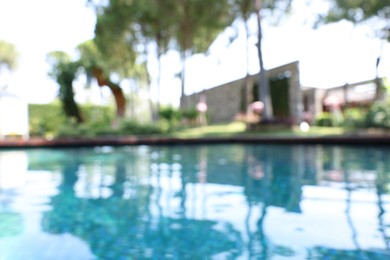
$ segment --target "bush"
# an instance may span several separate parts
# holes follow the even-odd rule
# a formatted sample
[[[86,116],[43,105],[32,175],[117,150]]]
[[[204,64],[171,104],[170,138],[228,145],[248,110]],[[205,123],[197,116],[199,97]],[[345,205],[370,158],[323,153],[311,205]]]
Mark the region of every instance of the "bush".
[[[361,128],[366,126],[366,121],[367,113],[366,109],[357,107],[353,108],[347,108],[344,112],[344,121],[343,126],[353,128]]]
[[[159,113],[160,118],[167,120],[169,122],[177,121],[181,119],[181,112],[177,109],[171,106],[168,106],[160,108]]]
[[[99,106],[88,104],[87,105],[83,105],[80,107],[81,111],[86,123],[95,124],[99,124],[107,126],[110,126],[112,122],[115,118],[115,111],[113,107],[103,106]]]
[[[29,120],[30,136],[38,136],[53,137],[57,135],[59,131],[59,126],[66,124],[67,119],[62,110],[61,103],[54,103],[50,104],[29,104]]]
[[[324,126],[328,127],[333,126],[333,120],[329,112],[323,112],[316,116],[315,121],[315,125],[320,126]]]
[[[119,131],[121,134],[142,135],[160,134],[166,132],[166,129],[160,124],[145,123],[141,124],[138,122],[134,120],[126,120],[122,121],[119,127]]]
[[[29,104],[29,118],[30,136],[40,136],[50,138],[62,136],[95,136],[115,132],[111,128],[111,123],[114,118],[115,113],[113,108],[104,106],[82,105],[80,108],[85,122],[77,125],[76,120],[67,118],[63,112],[62,107],[60,103],[53,103],[49,104]]]
[[[193,108],[186,109],[181,111],[182,117],[185,124],[195,125],[196,124],[196,120],[199,114],[199,113],[194,106]]]
[[[193,108],[182,110],[182,117],[189,120],[189,121],[193,121],[196,120],[197,116],[199,115],[199,113],[194,106]]]
[[[328,127],[333,127],[342,126],[344,121],[343,115],[342,115],[340,111],[336,111],[334,112],[323,112],[316,116],[315,121],[315,125],[319,126]]]
[[[177,109],[171,106],[168,106],[160,108],[159,113],[160,118],[163,120],[165,120],[168,125],[168,131],[171,131],[176,128],[175,127],[182,117],[182,113]]]
[[[366,119],[366,123],[367,127],[389,128],[390,128],[390,102],[388,101],[377,101],[370,107],[367,113]]]
[[[82,105],[80,107],[85,122],[78,124],[75,119],[67,118],[64,114],[60,103],[53,103],[49,104],[32,104],[29,106],[30,136],[40,136],[48,138],[61,137],[90,137],[101,136],[124,135],[147,135],[167,133],[172,130],[173,123],[180,119],[180,111],[169,107],[162,110],[161,116],[163,115],[164,120],[158,123],[141,123],[135,120],[131,120],[125,119],[120,121],[117,127],[112,127],[112,123],[115,118],[115,112],[113,108],[104,106]]]

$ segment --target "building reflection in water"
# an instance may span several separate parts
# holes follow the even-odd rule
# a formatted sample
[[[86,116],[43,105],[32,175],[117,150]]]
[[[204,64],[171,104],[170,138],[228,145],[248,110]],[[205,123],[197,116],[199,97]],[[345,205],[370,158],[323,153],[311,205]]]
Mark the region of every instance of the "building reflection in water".
[[[21,213],[16,212],[13,208],[13,204],[16,204],[15,195],[23,184],[23,176],[26,174],[28,165],[28,159],[26,154],[21,151],[8,151],[0,153],[0,238],[5,237],[11,237],[22,234],[24,223]]]
[[[43,231],[54,235],[71,234],[86,242],[95,256],[104,259],[117,259],[122,257],[147,258],[167,258],[184,259],[188,258],[269,259],[275,256],[312,258],[331,257],[383,257],[389,255],[389,214],[386,208],[389,202],[389,181],[390,163],[388,150],[383,148],[366,148],[327,146],[217,145],[209,146],[144,146],[117,148],[105,147],[64,151],[29,151],[30,170],[46,170],[60,173],[62,177],[57,194],[49,196],[51,209],[42,213],[41,225]],[[37,157],[46,158],[44,165]]]

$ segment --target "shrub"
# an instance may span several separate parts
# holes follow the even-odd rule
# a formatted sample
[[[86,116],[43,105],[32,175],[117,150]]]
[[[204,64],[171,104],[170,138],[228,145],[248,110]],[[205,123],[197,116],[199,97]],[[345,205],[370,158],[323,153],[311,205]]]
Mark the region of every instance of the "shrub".
[[[315,121],[315,125],[320,126],[333,126],[333,121],[331,116],[330,113],[326,112],[323,112],[316,116]]]
[[[377,101],[370,107],[367,113],[366,119],[366,123],[368,127],[369,127],[390,128],[390,101]]]
[[[64,125],[67,121],[66,117],[62,111],[61,103],[53,103],[49,104],[29,104],[29,120],[30,136],[42,136],[49,137],[56,136],[59,130],[59,126]]]
[[[168,131],[172,131],[175,127],[182,117],[182,113],[177,109],[171,106],[168,106],[160,108],[159,113],[160,118],[163,120],[165,120],[168,125]]]
[[[120,123],[119,130],[119,132],[122,134],[143,135],[160,134],[165,132],[164,127],[160,124],[144,123],[140,123],[135,120],[125,120]]]
[[[81,108],[82,114],[84,118],[86,123],[97,124],[101,124],[106,126],[110,126],[115,117],[115,112],[113,107],[104,106],[100,106],[88,104],[86,105],[82,105]]]
[[[194,106],[193,108],[182,110],[181,112],[184,123],[191,124],[189,125],[194,125],[196,124],[196,120],[199,114],[199,113]]]
[[[181,112],[177,109],[171,106],[168,106],[160,108],[159,113],[160,118],[164,119],[170,122],[175,121],[177,121],[181,119]]]
[[[366,123],[366,119],[367,113],[366,109],[357,107],[353,108],[347,108],[344,112],[344,121],[343,126],[353,128],[360,128],[365,127]]]
[[[111,123],[115,116],[114,110],[110,107],[102,106],[84,105],[80,106],[85,122],[77,125],[76,120],[66,117],[63,112],[62,107],[60,103],[53,103],[49,104],[29,104],[29,119],[30,135],[33,136],[54,137],[63,136],[95,136],[115,132],[111,127]]]
[[[182,117],[189,120],[189,121],[193,121],[196,120],[197,117],[199,113],[194,106],[193,108],[182,110]]]

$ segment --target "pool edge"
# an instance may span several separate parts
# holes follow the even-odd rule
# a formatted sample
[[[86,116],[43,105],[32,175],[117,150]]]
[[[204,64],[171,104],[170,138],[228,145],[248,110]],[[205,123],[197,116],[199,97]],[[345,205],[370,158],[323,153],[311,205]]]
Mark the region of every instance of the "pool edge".
[[[213,137],[191,138],[159,137],[124,136],[122,137],[81,138],[60,138],[51,140],[42,138],[33,138],[26,140],[0,140],[0,148],[28,148],[51,147],[82,147],[105,146],[147,145],[173,145],[184,144],[188,145],[195,144],[221,144],[225,143],[268,144],[331,144],[335,145],[339,144],[352,145],[390,145],[390,136],[333,136],[311,137],[252,137],[239,136],[227,137]]]

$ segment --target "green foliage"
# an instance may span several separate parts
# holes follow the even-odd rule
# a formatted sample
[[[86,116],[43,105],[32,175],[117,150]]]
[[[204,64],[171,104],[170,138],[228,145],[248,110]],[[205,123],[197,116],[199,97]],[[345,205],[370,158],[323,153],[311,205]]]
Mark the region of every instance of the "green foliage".
[[[181,113],[183,118],[187,119],[191,121],[196,119],[198,117],[199,113],[195,107],[193,107],[191,108],[182,110]]]
[[[114,71],[123,77],[130,77],[145,78],[146,69],[145,64],[137,60],[139,52],[146,52],[142,46],[146,44],[151,38],[159,37],[159,47],[162,46],[163,39],[167,42],[166,38],[170,36],[162,20],[167,21],[170,16],[162,16],[161,12],[172,9],[172,6],[168,9],[164,7],[169,3],[172,5],[174,1],[137,0],[139,1],[109,1],[109,5],[101,6],[97,17],[97,21],[95,29],[95,37],[94,42],[102,58],[109,67],[111,71]]]
[[[167,132],[167,128],[165,128],[163,124],[153,123],[155,124],[149,123],[142,123],[142,124],[134,120],[125,120],[123,121],[122,121],[119,128],[119,132],[120,134],[129,135],[146,135],[161,134],[165,132]]]
[[[370,107],[367,114],[366,121],[367,127],[371,127],[386,128],[386,129],[390,128],[390,101],[377,101]]]
[[[74,118],[67,118],[64,114],[61,108],[61,104],[57,102],[58,103],[46,104],[29,104],[29,114],[30,136],[39,136],[51,138],[62,136],[91,136],[100,135],[111,131],[111,123],[114,117],[114,112],[112,107],[85,105],[80,108],[86,119],[84,123],[78,125]]]
[[[316,116],[315,121],[315,125],[319,126],[328,127],[332,127],[341,126],[343,123],[343,119],[341,113],[333,113],[327,112],[323,112]]]
[[[194,53],[207,51],[210,44],[214,41],[218,34],[224,30],[232,22],[233,18],[230,14],[230,6],[228,0],[189,0],[182,1],[168,0],[146,0],[116,1],[112,0],[102,3],[98,3],[94,2],[97,8],[97,22],[95,30],[96,35],[95,41],[104,56],[111,60],[118,61],[122,68],[124,61],[135,60],[135,53],[140,52],[148,52],[145,48],[146,44],[153,41],[156,45],[156,50],[158,60],[163,53],[167,51],[169,45],[174,46],[182,53],[182,57]]]
[[[375,16],[379,17],[383,19],[390,19],[390,0],[331,0],[332,7],[326,18],[330,22],[338,21],[344,19],[357,23]]]
[[[57,134],[53,137],[93,137],[97,135],[99,129],[100,131],[101,129],[102,128],[91,127],[91,124],[85,123],[78,123],[74,120],[70,119],[67,119],[65,123],[59,126]]]
[[[367,109],[363,108],[355,107],[353,108],[347,108],[344,112],[344,119],[343,126],[349,128],[361,128],[365,127],[366,123]]]
[[[160,118],[167,120],[169,122],[177,121],[181,119],[181,113],[178,109],[171,106],[160,107],[159,114]]]
[[[87,122],[91,122],[95,124],[110,125],[114,119],[115,111],[113,107],[107,106],[99,106],[88,104],[81,106],[81,110],[86,119]]]
[[[69,122],[61,127],[59,133],[57,137],[90,137],[107,136],[130,135],[149,135],[160,134],[168,132],[168,127],[160,123],[156,124],[148,123],[141,123],[135,120],[122,120],[118,127],[111,127],[111,125],[105,125],[98,122],[94,122],[78,124],[74,122]]]
[[[344,116],[342,117],[336,113],[323,112],[316,117],[315,124],[318,126],[327,126],[331,127],[340,126],[347,128],[377,128],[390,129],[390,100],[385,101],[376,101],[367,109],[363,107],[359,107],[349,108],[344,111]]]
[[[90,40],[83,43],[78,46],[79,55],[79,59],[73,61],[69,55],[63,52],[52,52],[47,55],[47,59],[51,66],[51,70],[49,74],[60,85],[59,97],[63,104],[64,110],[66,114],[69,118],[73,117],[77,118],[78,123],[84,122],[82,116],[74,99],[73,82],[80,72],[86,73],[87,79],[87,87],[90,83],[92,77],[96,78],[97,82],[99,86],[108,86],[112,92],[117,106],[117,117],[123,117],[125,112],[126,100],[120,85],[113,82],[110,77],[114,74],[122,79],[125,77],[139,78],[144,77],[144,73],[139,73],[145,71],[142,67],[146,64],[134,64],[134,59],[128,59],[122,55],[126,62],[122,59],[120,64],[119,60],[115,59],[112,52],[109,56],[104,56],[96,45],[94,41]]]
[[[9,68],[8,69],[12,70],[15,69],[17,61],[18,55],[18,53],[15,46],[13,44],[0,40],[0,69],[2,65],[4,65]]]
[[[58,135],[60,126],[64,125],[67,121],[66,117],[62,111],[61,104],[57,102],[58,103],[46,104],[29,104],[29,121],[30,135],[33,136],[53,137]]]
[[[160,118],[164,123],[168,124],[168,131],[173,131],[177,125],[177,123],[181,120],[182,116],[182,114],[180,110],[171,106],[164,106],[166,107],[161,107],[159,111],[158,111]]]
[[[383,27],[388,26],[388,22],[390,18],[390,0],[328,0],[329,4],[330,3],[328,12],[320,16],[317,23],[328,23],[337,22],[344,19],[352,22],[356,24],[364,22],[368,20],[376,21],[369,24],[377,34],[379,38],[386,39],[390,42],[390,35],[387,28]]]
[[[51,64],[51,69],[48,74],[58,83],[59,87],[59,91],[58,96],[62,103],[65,114],[70,118],[76,118],[77,122],[79,123],[83,121],[79,108],[74,99],[73,82],[77,75],[77,73],[80,64],[77,62],[72,62],[70,55],[64,52],[56,51],[47,54],[47,61]]]
[[[185,52],[189,51],[193,53],[206,52],[211,43],[215,40],[219,33],[220,33],[233,21],[233,17],[230,14],[230,7],[228,1],[222,0],[210,0],[204,1],[190,0],[188,1],[179,1],[176,15],[179,26],[175,39],[179,46],[181,52]]]
[[[83,105],[80,108],[86,120],[82,123],[78,123],[74,118],[67,118],[62,111],[60,102],[49,104],[29,104],[30,135],[49,138],[64,137],[91,137],[102,136],[125,135],[149,135],[166,133],[171,130],[169,125],[165,122],[155,123],[143,123],[133,120],[121,120],[117,127],[113,127],[112,123],[115,117],[115,113],[114,108],[105,106]]]

